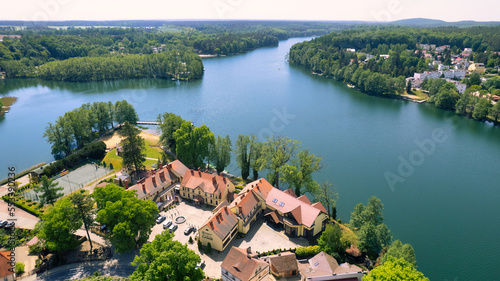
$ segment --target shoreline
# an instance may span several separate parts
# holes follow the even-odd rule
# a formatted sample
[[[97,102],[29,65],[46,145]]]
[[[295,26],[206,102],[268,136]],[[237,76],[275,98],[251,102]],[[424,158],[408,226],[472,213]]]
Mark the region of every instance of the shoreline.
[[[199,54],[198,53],[199,57],[204,58],[216,57],[219,55],[205,54]]]

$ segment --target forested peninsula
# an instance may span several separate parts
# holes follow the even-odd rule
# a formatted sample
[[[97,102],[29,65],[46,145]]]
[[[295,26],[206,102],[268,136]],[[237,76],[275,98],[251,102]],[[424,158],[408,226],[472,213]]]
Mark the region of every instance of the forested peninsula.
[[[198,55],[232,55],[244,53],[257,48],[267,46],[277,46],[279,40],[293,36],[320,35],[338,29],[335,24],[315,23],[286,23],[278,22],[268,25],[257,22],[235,22],[212,24],[201,22],[186,23],[180,22],[176,25],[149,28],[117,27],[97,27],[79,28],[71,26],[54,28],[48,27],[29,27],[22,29],[11,27],[0,27],[0,33],[3,39],[0,43],[0,73],[6,78],[38,78],[50,80],[78,82],[141,78],[160,78],[178,80],[192,80],[201,78],[203,74],[203,63]]]

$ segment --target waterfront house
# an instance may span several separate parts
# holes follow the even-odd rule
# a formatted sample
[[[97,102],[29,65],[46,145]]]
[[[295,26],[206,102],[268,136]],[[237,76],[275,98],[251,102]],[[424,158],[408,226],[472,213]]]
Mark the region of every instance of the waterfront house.
[[[299,270],[298,269],[298,264],[295,253],[289,252],[284,252],[279,254],[266,257],[265,259],[270,265],[270,269],[272,274],[276,276],[283,277],[290,277],[298,274]]]
[[[360,281],[366,272],[357,266],[346,263],[340,264],[331,256],[323,252],[320,252],[312,258],[308,260],[298,260],[298,266],[301,277],[301,281],[318,281],[337,280]]]
[[[198,171],[187,169],[184,174],[181,182],[179,191],[182,198],[189,199],[199,204],[203,203],[212,206],[216,206],[223,201],[228,199],[228,193],[234,193],[235,187],[233,183],[228,179],[220,175],[203,172],[199,169]]]

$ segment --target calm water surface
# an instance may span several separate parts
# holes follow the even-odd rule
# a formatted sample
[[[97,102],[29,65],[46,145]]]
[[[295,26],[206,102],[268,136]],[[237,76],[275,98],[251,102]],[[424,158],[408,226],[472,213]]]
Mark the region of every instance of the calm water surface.
[[[50,147],[42,136],[47,122],[54,122],[58,116],[87,102],[127,100],[135,106],[141,120],[154,120],[158,114],[168,111],[176,113],[198,125],[206,123],[215,134],[230,135],[234,142],[238,134],[255,134],[263,138],[271,134],[285,135],[302,141],[304,147],[323,157],[326,166],[317,176],[318,181],[329,180],[340,194],[338,213],[342,221],[347,221],[355,204],[366,201],[372,195],[380,197],[385,206],[384,215],[394,237],[415,246],[419,269],[432,280],[476,280],[497,278],[496,270],[499,255],[500,175],[500,128],[459,117],[454,117],[431,106],[367,96],[329,79],[313,76],[303,68],[287,64],[285,57],[290,47],[306,38],[295,38],[281,42],[279,47],[258,49],[247,54],[230,57],[204,59],[205,75],[200,81],[185,83],[156,80],[150,80],[86,83],[52,83],[24,80],[8,80],[0,82],[0,96],[15,96],[19,99],[10,112],[0,122],[0,177],[6,177],[8,166],[16,166],[19,171],[43,161],[51,161]],[[384,175],[389,173],[402,177],[391,188]],[[424,152],[416,143],[426,141],[428,150]],[[411,164],[400,173],[397,167],[407,162]],[[433,131],[441,134],[438,142],[432,140]],[[234,163],[229,169],[232,173],[240,174]]]

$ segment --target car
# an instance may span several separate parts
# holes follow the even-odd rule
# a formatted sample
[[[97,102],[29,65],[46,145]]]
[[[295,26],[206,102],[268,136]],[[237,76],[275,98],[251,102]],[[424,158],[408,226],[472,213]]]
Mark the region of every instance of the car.
[[[176,224],[174,224],[169,227],[169,232],[171,233],[175,231],[178,227]]]
[[[15,222],[8,222],[5,226],[6,229],[9,229],[15,226]]]
[[[188,235],[196,229],[192,226],[189,226],[189,227],[185,229],[184,234],[187,235]]]
[[[3,220],[0,220],[0,228],[3,228],[8,222]]]
[[[156,223],[159,224],[165,220],[167,218],[165,216],[161,216],[156,219]]]
[[[100,225],[100,230],[103,231],[105,231],[107,229],[107,225],[102,225],[101,227]]]
[[[166,221],[163,225],[163,229],[167,229],[168,228],[172,225],[172,222],[173,221],[170,220]]]
[[[204,260],[200,260],[202,261],[196,264],[198,265],[195,266],[195,270],[199,268],[202,268],[202,270],[205,265],[205,261]]]

